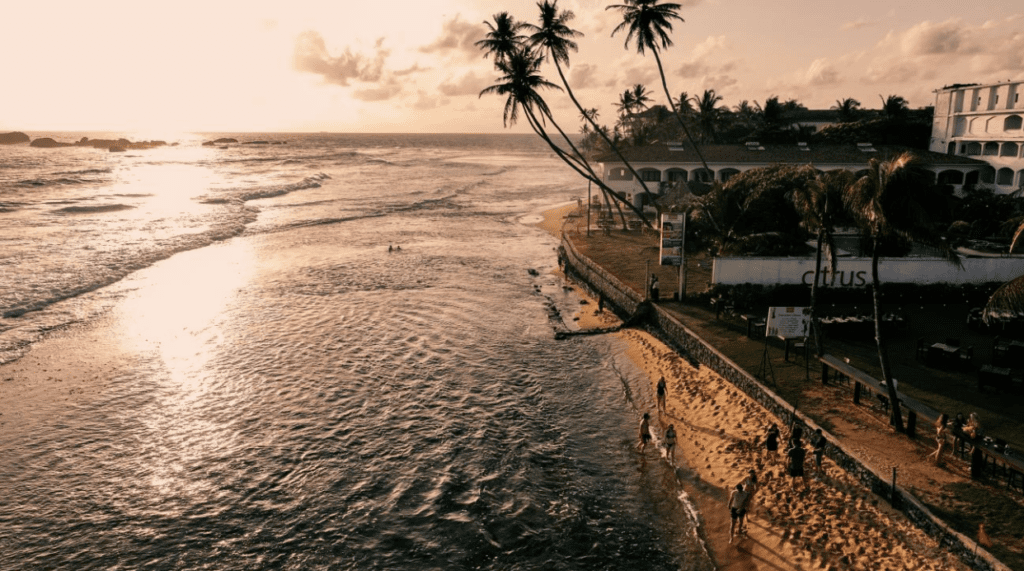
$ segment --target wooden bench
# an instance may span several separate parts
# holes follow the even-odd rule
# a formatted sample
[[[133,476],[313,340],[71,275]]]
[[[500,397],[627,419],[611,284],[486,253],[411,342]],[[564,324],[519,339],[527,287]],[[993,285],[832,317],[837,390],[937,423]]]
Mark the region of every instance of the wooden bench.
[[[851,365],[844,360],[828,353],[819,357],[822,367],[822,384],[828,384],[828,377],[829,369],[854,382],[853,393],[853,400],[854,404],[860,404],[862,390],[866,389],[875,394],[884,411],[888,412],[890,403],[887,389],[880,382],[863,371]],[[927,415],[931,413],[933,420],[939,415],[916,402],[901,395],[900,402],[908,412],[906,425],[907,433],[913,437],[919,411]]]

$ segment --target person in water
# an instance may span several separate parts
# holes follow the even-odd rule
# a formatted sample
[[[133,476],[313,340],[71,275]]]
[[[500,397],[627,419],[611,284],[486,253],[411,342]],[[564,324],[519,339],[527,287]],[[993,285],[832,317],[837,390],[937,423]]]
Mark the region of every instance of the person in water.
[[[642,417],[639,428],[639,442],[637,446],[641,451],[645,451],[647,445],[652,439],[649,423],[649,414],[645,412]]]
[[[674,457],[674,451],[677,437],[674,425],[670,424],[664,435],[665,441],[666,453],[670,463],[674,465],[675,462]]]

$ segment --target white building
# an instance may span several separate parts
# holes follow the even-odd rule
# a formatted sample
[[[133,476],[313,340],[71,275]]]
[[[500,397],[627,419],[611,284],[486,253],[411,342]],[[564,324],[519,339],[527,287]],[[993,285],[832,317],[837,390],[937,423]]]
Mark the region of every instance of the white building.
[[[960,183],[982,183],[992,185],[997,192],[1007,193],[1024,188],[1024,118],[1024,80],[992,84],[954,85],[937,90],[930,147],[930,151],[980,159],[990,165],[974,178],[970,175]]]
[[[821,145],[809,143],[762,145],[757,143],[699,146],[700,153],[709,166],[704,168],[693,145],[679,143],[660,143],[643,147],[626,149],[621,152],[638,173],[651,194],[646,194],[643,187],[613,152],[599,158],[604,182],[615,191],[628,198],[638,207],[649,204],[672,183],[677,181],[724,182],[734,175],[748,170],[782,164],[798,166],[810,164],[819,171],[846,169],[858,175],[866,174],[867,162],[872,158],[883,159],[908,149],[867,144]],[[963,182],[981,177],[981,171],[992,168],[979,158],[916,150],[912,150],[922,167],[933,173],[939,183],[952,185],[955,190],[961,189]]]

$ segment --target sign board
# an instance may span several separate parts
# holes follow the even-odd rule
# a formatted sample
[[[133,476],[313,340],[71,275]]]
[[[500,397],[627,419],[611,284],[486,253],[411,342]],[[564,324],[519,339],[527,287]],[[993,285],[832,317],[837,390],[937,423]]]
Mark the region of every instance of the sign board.
[[[808,307],[770,307],[766,325],[766,335],[787,338],[799,338],[808,336],[810,311]]]
[[[661,215],[661,232],[659,253],[660,265],[680,266],[681,262],[681,249],[683,245],[683,241],[685,228],[685,213],[667,213]]]

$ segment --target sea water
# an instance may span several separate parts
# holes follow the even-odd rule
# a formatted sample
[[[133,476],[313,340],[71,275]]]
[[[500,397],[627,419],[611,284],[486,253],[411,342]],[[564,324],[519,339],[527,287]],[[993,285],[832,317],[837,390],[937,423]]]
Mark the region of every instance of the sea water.
[[[165,147],[114,154],[91,148],[36,149],[23,145],[0,148],[0,361],[15,362],[48,336],[108,362],[78,395],[31,405],[44,411],[19,424],[0,417],[0,569],[708,569],[712,567],[673,471],[653,452],[642,457],[635,449],[638,414],[652,407],[649,388],[612,338],[553,339],[552,328],[580,302],[552,276],[557,240],[525,222],[546,209],[586,195],[586,187],[536,139],[517,135],[218,134],[181,136]],[[233,135],[241,143],[203,147],[202,141]],[[71,141],[83,134],[31,134]]]

